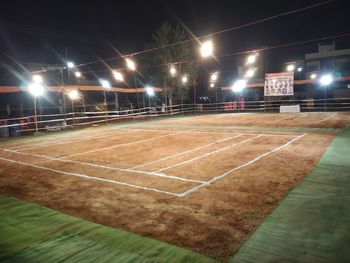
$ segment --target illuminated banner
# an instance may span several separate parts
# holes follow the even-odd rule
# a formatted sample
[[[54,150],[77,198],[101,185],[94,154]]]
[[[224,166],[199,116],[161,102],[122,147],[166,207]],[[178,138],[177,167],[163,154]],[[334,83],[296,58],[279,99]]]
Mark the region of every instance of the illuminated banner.
[[[294,72],[283,72],[281,73],[271,73],[265,74],[264,96],[287,96],[292,95],[294,94],[294,90],[293,86],[294,82]]]

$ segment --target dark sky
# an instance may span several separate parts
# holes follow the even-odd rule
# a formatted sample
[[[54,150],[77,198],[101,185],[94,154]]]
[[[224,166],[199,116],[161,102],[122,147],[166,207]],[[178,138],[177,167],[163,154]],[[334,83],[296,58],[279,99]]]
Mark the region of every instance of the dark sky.
[[[0,48],[7,53],[22,63],[34,62],[43,63],[60,63],[59,55],[64,55],[67,48],[69,58],[79,63],[95,60],[97,56],[104,58],[116,56],[116,52],[111,48],[110,43],[123,53],[138,51],[143,49],[145,42],[149,41],[155,28],[165,21],[178,25],[178,18],[196,35],[202,35],[249,22],[323,1],[321,0],[232,0],[224,1],[184,0],[162,1],[158,0],[130,1],[69,1],[65,0],[27,1],[12,0],[1,3],[0,14]],[[215,37],[216,49],[216,54],[224,54],[237,51],[333,35],[350,32],[349,8],[347,0],[338,0],[332,3],[296,14],[290,15],[246,28],[222,34]],[[311,45],[279,51],[276,56],[280,56],[287,60],[297,56],[301,56],[308,51],[316,51],[317,43]],[[340,41],[339,45],[348,46],[348,42]],[[222,61],[226,67],[228,62]]]

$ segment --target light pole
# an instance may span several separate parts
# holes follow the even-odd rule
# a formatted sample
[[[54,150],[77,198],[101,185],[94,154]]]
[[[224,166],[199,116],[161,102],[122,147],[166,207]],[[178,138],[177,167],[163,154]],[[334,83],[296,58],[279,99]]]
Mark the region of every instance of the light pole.
[[[328,110],[327,109],[327,87],[333,82],[333,78],[331,74],[325,74],[327,75],[323,75],[320,79],[320,82],[321,86],[324,86],[324,111]]]
[[[37,97],[40,97],[44,92],[44,88],[42,84],[40,83],[33,83],[28,86],[28,88],[29,92],[33,95],[34,99],[34,108],[35,122],[36,132],[38,132],[39,128],[38,130],[37,113]]]
[[[232,87],[233,92],[235,92],[236,96],[236,106],[238,109],[238,92],[242,92],[244,88],[245,88],[247,84],[247,80],[244,79],[240,79],[235,81]]]
[[[106,88],[109,89],[111,88],[111,85],[109,81],[102,79],[99,80],[99,81],[101,85],[104,89],[103,91],[104,96],[104,100],[105,114],[105,119],[106,125],[108,121],[107,120],[107,116],[108,106],[106,98]]]
[[[154,93],[154,89],[151,87],[148,86],[145,88],[148,96],[149,104],[149,111],[150,117],[152,116],[151,111],[151,96],[152,98],[155,94]]]
[[[71,90],[68,94],[69,98],[71,99],[72,107],[73,124],[74,127],[75,124],[75,114],[74,105],[74,101],[79,98],[79,94],[77,90]]]

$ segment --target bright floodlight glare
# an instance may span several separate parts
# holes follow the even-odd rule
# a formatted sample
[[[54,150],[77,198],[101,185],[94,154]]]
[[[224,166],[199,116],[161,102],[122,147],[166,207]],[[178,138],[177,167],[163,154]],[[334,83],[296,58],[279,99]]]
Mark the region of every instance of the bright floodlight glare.
[[[33,77],[32,78],[35,83],[42,83],[43,81],[42,76],[40,75],[33,75]]]
[[[173,66],[171,66],[169,72],[170,70],[170,73],[173,77],[176,73],[176,68]]]
[[[123,77],[122,73],[121,73],[118,71],[113,71],[113,75],[116,80],[119,81],[124,81],[124,77]]]
[[[34,97],[38,97],[42,95],[43,95],[44,91],[44,86],[39,83],[33,83],[28,86],[29,93],[30,92]]]
[[[211,77],[211,81],[214,82],[217,80],[218,76],[217,72],[213,72],[215,73],[212,73]]]
[[[299,72],[300,72],[304,69],[302,67],[298,67],[297,70]]]
[[[210,83],[210,87],[212,88],[216,86],[215,85],[214,83]]]
[[[236,81],[235,82],[232,87],[232,90],[235,92],[239,92],[241,91],[246,87],[247,81],[243,79],[240,79]]]
[[[77,78],[80,78],[82,76],[81,72],[77,71],[74,73]]]
[[[312,73],[310,76],[311,79],[316,79],[317,78],[317,74],[316,73]]]
[[[188,79],[187,76],[183,76],[181,80],[183,81],[181,82],[185,84],[186,82],[187,84]]]
[[[327,86],[333,82],[333,78],[332,75],[328,74],[327,75],[323,75],[320,79],[320,82],[322,86]]]
[[[100,80],[100,85],[101,83],[102,87],[106,88],[110,88],[111,86],[109,82],[110,81],[104,80]]]
[[[255,70],[253,69],[248,69],[246,73],[246,77],[250,78],[254,76],[255,74]]]
[[[211,56],[213,53],[213,44],[211,40],[209,40],[205,42],[201,45],[200,50],[201,56],[204,58]]]
[[[126,60],[127,67],[131,70],[135,71],[136,69],[136,65],[134,61],[128,58]]]
[[[76,65],[72,62],[71,61],[67,62],[67,67],[70,68],[74,68],[75,66]]]
[[[77,90],[71,90],[68,94],[68,95],[71,100],[75,100],[79,98],[79,94]]]
[[[154,94],[154,89],[151,87],[148,86],[145,88],[148,95],[149,96],[153,96]]]
[[[286,66],[288,67],[286,68],[288,72],[291,72],[295,70],[295,65],[291,64]]]
[[[251,54],[253,55],[249,55],[247,58],[246,64],[247,62],[247,64],[251,64],[255,63],[257,55],[255,54]]]

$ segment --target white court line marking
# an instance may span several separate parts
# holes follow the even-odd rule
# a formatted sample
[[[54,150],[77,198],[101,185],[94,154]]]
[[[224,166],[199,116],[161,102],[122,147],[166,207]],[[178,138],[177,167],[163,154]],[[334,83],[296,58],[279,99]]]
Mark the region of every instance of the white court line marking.
[[[127,143],[119,144],[107,147],[94,149],[84,152],[66,156],[64,156],[57,159],[62,159],[72,157],[83,155],[96,152],[99,151],[112,149],[120,147],[134,144],[138,143],[145,142],[153,140],[171,136],[182,133],[184,133],[187,131],[182,131],[178,132],[165,135],[158,136],[146,139],[144,139]]]
[[[13,160],[5,158],[0,157],[0,160],[23,165],[35,168],[63,174],[82,178],[89,180],[92,180],[105,182],[136,188],[144,190],[156,192],[170,195],[179,197],[180,194],[172,192],[165,191],[154,188],[150,188],[136,185],[130,184],[124,182],[116,181],[114,180],[101,178],[87,175],[78,173],[72,173],[63,171],[40,166],[34,164],[30,164]]]
[[[203,187],[208,186],[214,182],[218,180],[223,178],[229,174],[244,167],[249,165],[269,155],[282,149],[286,147],[292,143],[302,138],[308,134],[304,133],[288,142],[287,143],[259,156],[252,160],[245,163],[226,172],[218,176],[216,176],[204,183],[198,186],[192,188],[186,191],[181,193],[180,196],[183,197],[189,194],[194,192]]]
[[[318,124],[323,122],[337,115],[338,114],[331,114],[333,115],[329,116],[322,120],[317,122],[314,122]]]
[[[41,148],[49,146],[53,146],[65,144],[72,143],[80,142],[92,139],[98,139],[107,137],[122,133],[126,131],[128,132],[130,132],[129,130],[125,130],[125,131],[111,132],[110,133],[99,136],[89,136],[81,138],[71,139],[66,140],[57,142],[46,143],[40,144],[34,145],[36,146],[22,147],[10,148],[10,150],[22,151],[27,150]],[[134,131],[130,131],[132,132],[136,132],[136,130]]]
[[[151,176],[168,178],[187,182],[200,183],[204,183],[204,181],[199,180],[182,178],[182,177],[168,175],[161,173],[142,171],[138,171],[136,170],[119,168],[103,165],[94,164],[90,163],[71,160],[61,159],[58,158],[35,154],[20,152],[9,150],[3,150],[5,151],[17,154],[29,156],[40,157],[45,159],[49,161],[59,161],[69,163],[77,164],[99,168],[107,169],[117,171],[127,172],[141,174]],[[43,162],[39,162],[35,164],[42,163]]]
[[[163,168],[156,171],[154,172],[159,172],[170,169],[171,168],[186,164],[199,159],[225,150],[233,147],[244,143],[257,138],[262,137],[262,135],[258,135],[258,136],[253,137],[231,145],[214,151],[206,153],[207,154],[200,155],[194,158],[187,160],[183,162],[179,163]],[[243,135],[241,135],[236,136],[239,137]]]
[[[168,156],[164,158],[153,161],[139,165],[129,168],[130,169],[134,169],[150,165],[151,164],[169,159],[185,154],[201,149],[205,148],[218,143],[227,141],[239,137],[237,136],[242,136],[242,134],[237,134],[239,135],[235,136],[219,140],[217,140],[211,143],[194,148],[190,150],[188,150],[175,154],[171,156]]]

